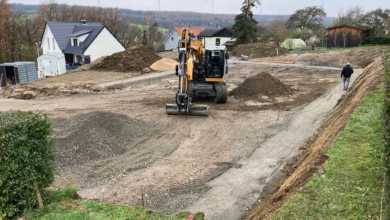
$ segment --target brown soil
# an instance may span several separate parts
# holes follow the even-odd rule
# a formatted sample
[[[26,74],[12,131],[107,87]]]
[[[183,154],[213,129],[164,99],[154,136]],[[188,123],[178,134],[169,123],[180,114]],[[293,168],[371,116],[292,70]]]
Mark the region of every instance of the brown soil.
[[[377,57],[383,55],[383,52],[389,49],[389,46],[379,46],[381,47],[369,48],[356,48],[349,50],[338,50],[316,51],[309,51],[304,53],[300,53],[288,54],[278,57],[269,58],[265,58],[262,60],[283,61],[295,61],[296,64],[301,64],[311,66],[317,66],[342,67],[349,63],[355,68],[363,68],[370,64]]]
[[[233,55],[238,56],[245,55],[250,57],[248,58],[256,58],[271,57],[275,57],[277,56],[275,44],[271,43],[255,43],[253,44],[243,44],[235,47],[232,53]],[[279,56],[281,56],[289,53],[288,49],[283,48],[279,48],[278,50]]]
[[[281,67],[249,66],[238,64],[230,67],[226,80],[229,92],[235,89],[241,90],[256,91],[257,95],[243,92],[240,96],[229,95],[227,104],[215,104],[212,100],[200,99],[195,102],[211,105],[210,115],[206,117],[194,117],[166,116],[164,104],[173,102],[177,89],[177,76],[157,82],[141,84],[119,90],[105,91],[93,94],[75,94],[68,97],[61,97],[61,87],[45,93],[46,86],[93,84],[138,76],[142,72],[132,73],[89,71],[78,73],[71,73],[26,84],[18,87],[23,89],[31,86],[42,91],[42,98],[30,100],[0,99],[0,112],[15,109],[39,111],[45,113],[52,119],[55,135],[58,139],[57,167],[60,175],[56,177],[53,187],[59,187],[72,184],[80,187],[80,195],[84,198],[101,200],[130,205],[141,205],[139,186],[146,188],[146,207],[174,214],[203,196],[209,188],[207,182],[221,174],[231,167],[240,167],[236,160],[248,156],[266,140],[284,129],[293,115],[297,113],[300,107],[322,95],[331,87],[340,82],[340,71],[333,71],[325,69],[308,69],[285,66]],[[293,192],[298,191],[321,163],[305,162],[306,158],[310,158],[319,155],[317,162],[324,160],[320,151],[313,147],[308,154],[301,160],[302,170],[292,176],[297,182],[287,179],[279,192],[264,206],[249,218],[256,219],[263,214],[267,216],[278,208]],[[363,63],[372,60],[379,49],[375,48],[371,50],[353,50],[353,53],[332,51],[328,53],[291,55],[273,60],[284,59],[305,63],[307,59],[314,56],[313,64],[326,65],[347,60],[359,60]],[[360,80],[360,84],[349,92],[340,106],[356,106],[365,91],[375,88],[375,83],[369,83],[378,79],[381,65],[379,60],[366,69],[366,76]],[[354,109],[341,109],[331,121],[324,125],[325,137],[315,139],[318,147],[326,146],[343,126]],[[249,78],[257,76],[270,83],[271,89],[280,87],[280,95],[276,92],[264,96],[256,82],[247,88],[241,88],[244,82],[250,84]],[[260,197],[265,197],[281,184],[271,181],[265,192]],[[287,164],[286,170],[294,171],[293,163]],[[0,90],[2,94],[8,88]],[[281,161],[279,165],[283,166],[285,162]],[[286,92],[283,88],[290,88]],[[331,129],[325,130],[328,125]],[[265,83],[259,80],[259,84]]]
[[[116,71],[121,72],[142,72],[145,68],[149,68],[152,64],[161,59],[155,52],[144,46],[136,46],[126,49],[125,51],[113,54],[107,57],[96,65],[91,68],[93,70]]]
[[[292,196],[303,189],[306,184],[319,172],[325,172],[322,167],[327,158],[324,154],[330,145],[344,128],[357,107],[358,107],[361,101],[367,93],[377,88],[380,81],[380,74],[383,70],[382,59],[379,57],[365,69],[361,77],[353,85],[349,90],[340,100],[338,106],[325,122],[323,124],[317,133],[310,142],[310,147],[307,151],[301,158],[295,169],[279,188],[278,187],[272,194],[272,196],[248,215],[247,220],[268,219]]]
[[[255,76],[245,79],[245,81],[236,88],[232,90],[228,95],[233,96],[236,98],[240,98],[246,100],[254,98],[261,99],[262,96],[266,96],[270,98],[275,98],[275,97],[284,95],[287,96],[292,92],[292,89],[279,80],[268,73],[263,72]]]

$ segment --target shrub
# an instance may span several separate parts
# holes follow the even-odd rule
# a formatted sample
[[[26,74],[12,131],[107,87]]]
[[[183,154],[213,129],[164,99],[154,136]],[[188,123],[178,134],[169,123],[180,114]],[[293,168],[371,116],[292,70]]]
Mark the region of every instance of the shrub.
[[[362,45],[379,45],[390,44],[390,38],[386,37],[370,37],[366,38],[363,38],[362,43]]]
[[[385,181],[384,185],[385,189],[384,202],[383,207],[384,219],[390,219],[390,50],[385,57],[385,66],[386,66],[384,79],[385,89],[385,95],[383,115],[383,131],[384,137],[383,146],[384,156],[386,168],[385,167],[386,173]]]
[[[45,187],[48,187],[54,180],[54,161],[55,155],[52,138],[50,137],[51,129],[50,123],[45,115],[31,112],[14,111],[10,111],[5,113],[0,113],[0,168],[1,172],[0,177],[0,219],[4,219],[13,218],[20,214],[26,209],[31,209],[37,207],[37,203],[40,199],[39,195]]]

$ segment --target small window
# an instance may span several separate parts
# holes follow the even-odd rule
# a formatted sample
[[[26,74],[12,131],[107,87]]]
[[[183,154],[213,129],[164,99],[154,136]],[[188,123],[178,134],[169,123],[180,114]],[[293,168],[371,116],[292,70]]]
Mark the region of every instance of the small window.
[[[52,38],[53,44],[53,50],[55,50],[55,40],[56,39]]]
[[[216,46],[220,46],[220,38],[216,38]]]
[[[50,40],[51,39],[47,38],[48,48],[50,51]]]
[[[171,37],[171,41],[174,41],[174,37]]]
[[[73,39],[73,46],[78,46],[78,40],[77,39]]]

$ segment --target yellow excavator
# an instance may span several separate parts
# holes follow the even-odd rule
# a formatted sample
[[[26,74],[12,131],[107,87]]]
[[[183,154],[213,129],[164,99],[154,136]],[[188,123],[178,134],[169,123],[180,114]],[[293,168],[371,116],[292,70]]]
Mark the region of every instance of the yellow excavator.
[[[228,73],[227,60],[229,56],[225,46],[215,46],[204,48],[201,39],[194,36],[194,35],[188,28],[182,28],[182,32],[179,41],[179,48],[178,46],[180,65],[176,65],[176,74],[179,78],[179,87],[176,96],[176,104],[166,104],[166,114],[171,115],[183,115],[208,116],[210,107],[206,105],[193,105],[192,102],[193,98],[202,97],[214,97],[214,101],[217,103],[227,103],[227,88],[225,80],[225,75]]]

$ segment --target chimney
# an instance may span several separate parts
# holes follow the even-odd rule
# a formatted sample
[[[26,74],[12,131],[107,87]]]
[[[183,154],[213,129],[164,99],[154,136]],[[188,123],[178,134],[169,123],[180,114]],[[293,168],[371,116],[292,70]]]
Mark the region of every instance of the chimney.
[[[87,25],[87,21],[84,19],[85,20],[81,20],[80,23],[82,25]]]

